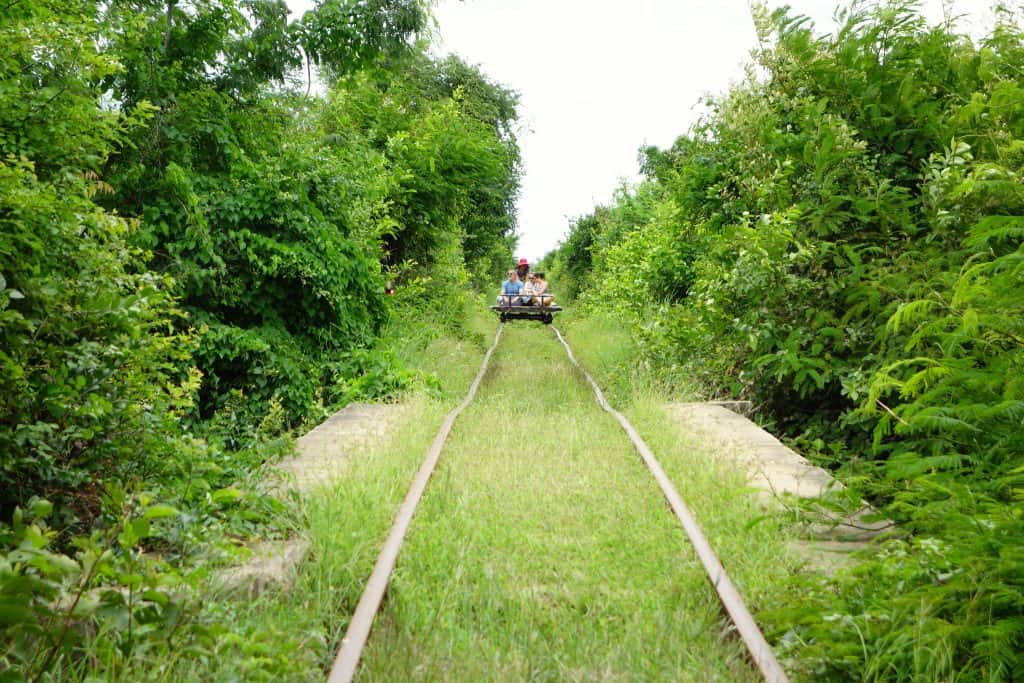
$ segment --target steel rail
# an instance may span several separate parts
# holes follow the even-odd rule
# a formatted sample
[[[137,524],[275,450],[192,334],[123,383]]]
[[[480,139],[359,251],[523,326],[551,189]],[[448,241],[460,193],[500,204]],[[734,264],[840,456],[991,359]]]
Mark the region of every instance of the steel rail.
[[[374,618],[380,606],[407,530],[430,477],[439,459],[440,453],[457,417],[472,400],[486,372],[489,361],[500,340],[504,326],[502,323],[464,400],[447,415],[409,489],[396,517],[349,624],[328,678],[328,683],[349,683],[354,677],[362,651],[368,638]]]
[[[592,387],[601,407],[615,417],[654,476],[670,506],[685,530],[724,608],[732,620],[751,657],[765,680],[771,683],[788,683],[788,678],[778,662],[771,648],[697,522],[653,453],[627,419],[609,404],[596,382],[577,360],[568,344],[557,328],[550,326],[565,349],[571,362],[583,375]]]

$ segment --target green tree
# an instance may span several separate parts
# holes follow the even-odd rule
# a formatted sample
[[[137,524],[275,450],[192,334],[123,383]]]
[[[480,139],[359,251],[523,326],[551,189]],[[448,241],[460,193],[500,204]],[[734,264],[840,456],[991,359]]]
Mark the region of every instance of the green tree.
[[[374,253],[363,244],[362,215],[380,212],[382,174],[373,165],[341,164],[354,154],[325,155],[310,126],[295,118],[310,111],[303,99],[278,92],[305,55],[335,75],[354,72],[389,53],[410,50],[408,38],[423,25],[422,8],[418,3],[323,3],[298,22],[289,22],[283,2],[111,3],[104,14],[112,49],[125,67],[104,81],[123,106],[150,101],[157,108],[150,125],[138,131],[108,164],[107,175],[117,192],[108,205],[143,219],[135,242],[154,253],[153,267],[174,277],[182,303],[202,332],[193,360],[204,376],[196,418],[208,419],[243,394],[247,422],[259,420],[273,400],[281,402],[291,423],[308,416],[330,378],[327,360],[372,342],[384,315],[381,280]],[[345,192],[347,202],[331,194]]]
[[[98,207],[93,198],[113,190],[96,174],[117,143],[139,126],[148,109],[140,105],[130,117],[103,108],[96,84],[116,71],[116,62],[98,51],[91,37],[99,28],[84,6],[75,2],[13,3],[0,30],[3,53],[0,69],[0,363],[3,390],[0,399],[0,505],[5,515],[33,494],[44,494],[91,515],[99,494],[93,478],[117,471],[129,472],[165,452],[164,422],[188,400],[175,368],[188,346],[187,338],[169,328],[178,315],[169,279],[144,269],[149,254],[129,244],[138,224]]]
[[[509,261],[515,221],[514,204],[519,182],[519,153],[511,131],[516,109],[515,94],[486,80],[479,71],[452,57],[438,63],[423,54],[404,61],[406,69],[385,79],[371,73],[340,83],[332,94],[323,119],[325,135],[334,140],[351,140],[351,130],[364,131],[374,148],[383,153],[395,183],[388,196],[394,226],[384,237],[385,261],[392,266],[413,261],[429,272],[432,263],[446,260],[436,255],[452,252],[456,263],[466,264],[479,284],[494,280]],[[439,274],[439,280],[460,281],[462,274],[451,272]]]

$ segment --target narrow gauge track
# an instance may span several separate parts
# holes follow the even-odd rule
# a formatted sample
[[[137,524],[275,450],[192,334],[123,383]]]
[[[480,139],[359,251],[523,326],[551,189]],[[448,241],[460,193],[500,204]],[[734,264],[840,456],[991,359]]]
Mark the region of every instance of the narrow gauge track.
[[[349,682],[354,678],[359,662],[410,524],[453,425],[461,412],[472,402],[487,371],[490,360],[500,341],[504,327],[503,323],[499,328],[463,401],[447,415],[410,487],[394,521],[351,619],[328,678],[329,683]],[[553,333],[564,348],[572,364],[590,384],[601,408],[615,417],[654,477],[694,548],[723,608],[735,627],[750,657],[765,680],[773,683],[789,681],[767,642],[700,527],[651,450],[624,416],[610,406],[596,382],[582,366],[559,331],[552,326]]]

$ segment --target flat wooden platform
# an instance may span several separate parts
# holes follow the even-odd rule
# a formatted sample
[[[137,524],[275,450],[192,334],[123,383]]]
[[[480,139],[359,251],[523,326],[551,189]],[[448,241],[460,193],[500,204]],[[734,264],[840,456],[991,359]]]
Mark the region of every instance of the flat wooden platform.
[[[544,306],[526,306],[522,305],[512,306],[504,306],[494,305],[489,308],[498,313],[503,323],[509,320],[534,320],[543,322],[549,325],[553,320],[553,314],[562,311],[561,307],[556,305]]]

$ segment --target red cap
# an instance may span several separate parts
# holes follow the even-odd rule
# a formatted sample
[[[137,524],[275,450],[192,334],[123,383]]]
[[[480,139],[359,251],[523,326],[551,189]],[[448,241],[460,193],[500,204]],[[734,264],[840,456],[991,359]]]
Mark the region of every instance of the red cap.
[[[524,258],[520,258],[518,262],[518,265],[529,265],[528,259]]]

